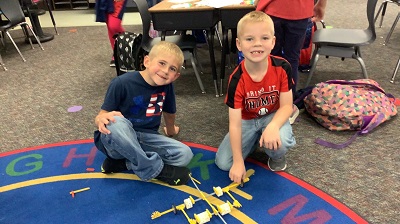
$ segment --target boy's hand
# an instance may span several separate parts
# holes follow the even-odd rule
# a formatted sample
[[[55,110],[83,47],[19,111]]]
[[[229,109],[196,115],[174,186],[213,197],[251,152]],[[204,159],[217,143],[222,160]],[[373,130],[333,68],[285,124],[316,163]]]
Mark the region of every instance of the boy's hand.
[[[233,164],[229,172],[229,177],[233,182],[241,184],[244,179],[246,175],[246,171],[245,167],[244,162],[239,162],[237,163],[233,163]]]
[[[264,147],[269,149],[272,150],[277,150],[281,147],[282,143],[281,142],[279,130],[269,126],[268,125],[262,134],[262,135],[259,142],[260,143],[260,147]]]
[[[164,130],[165,135],[169,137],[173,137],[173,136],[178,134],[180,130],[180,128],[178,126],[174,125],[173,128],[169,128],[165,127],[163,128]]]
[[[113,111],[106,113],[102,113],[96,116],[95,121],[99,131],[104,134],[108,134],[112,133],[105,127],[111,122],[116,122],[114,116],[117,116],[124,117],[121,112],[117,111]]]

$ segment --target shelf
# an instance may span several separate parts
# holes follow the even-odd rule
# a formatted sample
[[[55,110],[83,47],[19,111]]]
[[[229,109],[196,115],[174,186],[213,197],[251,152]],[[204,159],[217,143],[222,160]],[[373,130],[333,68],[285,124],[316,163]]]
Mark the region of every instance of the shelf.
[[[53,6],[54,11],[56,9],[57,9],[58,6],[69,5],[71,9],[72,7],[72,5],[70,0],[52,0]]]
[[[73,10],[74,9],[88,9],[89,7],[89,1],[87,0],[71,0]]]
[[[55,6],[69,5],[70,9],[88,9],[89,7],[89,0],[52,0],[54,10],[58,8]]]

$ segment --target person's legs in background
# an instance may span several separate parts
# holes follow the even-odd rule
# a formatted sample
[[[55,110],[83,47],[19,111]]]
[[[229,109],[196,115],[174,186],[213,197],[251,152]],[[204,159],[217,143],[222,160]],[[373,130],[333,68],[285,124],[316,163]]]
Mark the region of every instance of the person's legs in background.
[[[293,101],[297,98],[296,92],[296,88],[298,81],[298,69],[300,57],[300,52],[304,42],[305,34],[307,29],[308,19],[296,20],[288,20],[275,17],[271,17],[274,23],[275,33],[276,40],[274,48],[271,52],[271,54],[276,56],[280,56],[284,58],[291,64],[292,72],[292,78],[295,84],[292,89],[293,95]],[[293,112],[290,118],[290,124],[293,124],[299,114],[299,111],[296,105],[293,105]]]
[[[122,20],[118,18],[113,16],[113,14],[108,14],[106,19],[108,20],[106,22],[107,26],[108,34],[111,47],[112,50],[114,47],[115,37],[114,39],[115,34],[117,34],[125,32],[125,30],[122,26]],[[110,66],[115,66],[114,58],[112,56],[112,59],[110,63]]]
[[[283,46],[284,58],[291,64],[292,72],[292,77],[295,84],[292,89],[293,95],[293,100],[297,99],[297,84],[299,79],[298,74],[298,70],[300,58],[300,52],[303,45],[306,32],[308,24],[308,19],[304,19],[300,20],[287,20],[286,23],[285,37]],[[293,103],[293,112],[289,119],[290,124],[294,124],[299,114],[299,110],[297,106]]]
[[[162,1],[163,0],[147,0],[148,6],[150,8],[155,5]]]
[[[118,1],[114,1],[114,12],[109,14],[107,14],[106,22],[108,31],[108,34],[111,46],[112,52],[114,48],[115,35],[118,34],[125,32],[125,30],[122,26],[122,18],[124,13],[125,7],[127,1],[125,0],[122,0]],[[109,66],[114,67],[115,65],[114,57],[113,56]]]
[[[274,49],[271,51],[271,55],[280,56],[284,58],[291,64],[292,72],[292,77],[296,86],[298,81],[298,69],[300,57],[300,51],[303,45],[303,44],[308,22],[308,19],[296,20],[288,20],[275,17],[270,17],[273,19],[274,23],[276,41]],[[296,88],[294,88],[292,93],[296,93]]]
[[[297,93],[296,92],[296,88],[298,81],[298,69],[300,57],[300,52],[303,45],[308,23],[308,19],[304,19],[300,20],[286,20],[285,25],[285,34],[284,38],[283,45],[284,58],[291,64],[292,70],[292,77],[295,83],[293,90],[293,94]]]
[[[275,45],[271,52],[272,55],[277,56],[283,57],[283,46],[285,34],[284,31],[285,30],[284,26],[284,22],[285,20],[280,18],[271,16],[272,21],[273,19],[274,24],[275,36],[276,38]]]

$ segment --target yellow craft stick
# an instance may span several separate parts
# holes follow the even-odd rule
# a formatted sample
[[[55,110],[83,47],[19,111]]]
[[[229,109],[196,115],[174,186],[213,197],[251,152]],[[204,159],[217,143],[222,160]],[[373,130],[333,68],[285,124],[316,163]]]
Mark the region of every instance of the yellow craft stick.
[[[85,187],[87,188],[83,188],[78,190],[71,191],[70,193],[71,195],[73,191],[73,193],[78,193],[83,191],[90,190],[90,187]]]
[[[87,188],[84,188],[76,190],[70,192],[70,194],[73,194],[81,192],[88,190],[90,190],[90,187],[85,187]]]
[[[192,181],[192,182],[202,197],[203,200],[207,202],[212,209],[215,215],[216,215],[220,216],[217,209],[208,201],[206,197],[198,187],[195,182],[193,177],[192,177],[190,173],[189,176]]]
[[[175,208],[172,208],[163,212],[156,211],[152,213],[151,218],[154,219],[159,217],[170,212],[171,212],[175,211]]]
[[[192,178],[196,183],[201,184],[201,182],[191,176],[191,173],[190,176],[189,174],[190,178]]]

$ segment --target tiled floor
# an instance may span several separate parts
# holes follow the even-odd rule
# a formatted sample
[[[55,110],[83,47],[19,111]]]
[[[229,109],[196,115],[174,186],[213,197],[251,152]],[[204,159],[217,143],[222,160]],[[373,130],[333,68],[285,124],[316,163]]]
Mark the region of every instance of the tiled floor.
[[[101,26],[106,25],[103,23],[95,22],[95,10],[91,8],[92,9],[72,10],[56,10],[52,11],[56,22],[56,27],[65,27],[86,26]],[[130,25],[141,24],[141,19],[139,13],[135,12],[125,12],[123,19],[123,24]],[[48,12],[45,14],[40,16],[39,19],[42,27],[53,27],[52,21]]]

